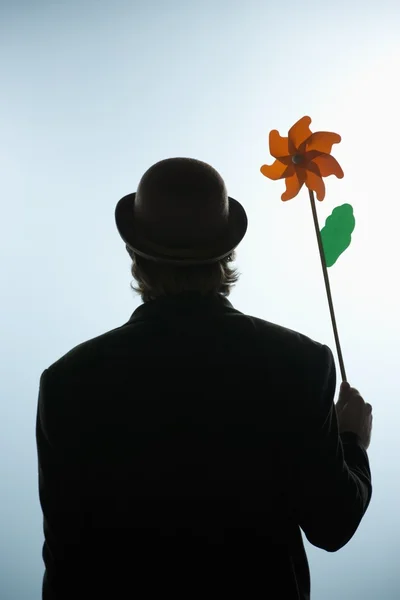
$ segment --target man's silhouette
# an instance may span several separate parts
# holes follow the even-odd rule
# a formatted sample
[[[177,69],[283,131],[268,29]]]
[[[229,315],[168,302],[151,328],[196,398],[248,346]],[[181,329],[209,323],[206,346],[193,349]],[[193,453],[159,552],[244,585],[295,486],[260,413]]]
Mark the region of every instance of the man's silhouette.
[[[121,198],[116,207],[116,225],[132,259],[132,272],[143,301],[124,325],[75,347],[43,372],[40,382],[36,429],[39,469],[39,495],[44,518],[44,562],[43,599],[210,598],[310,599],[310,573],[300,530],[314,546],[334,553],[352,538],[370,502],[372,490],[368,456],[356,432],[340,433],[334,399],[336,380],[334,361],[329,348],[303,335],[236,310],[226,298],[239,275],[230,265],[247,228],[247,216],[241,204],[228,196],[221,176],[207,164],[189,159],[169,159],[153,166],[143,175],[136,193]]]

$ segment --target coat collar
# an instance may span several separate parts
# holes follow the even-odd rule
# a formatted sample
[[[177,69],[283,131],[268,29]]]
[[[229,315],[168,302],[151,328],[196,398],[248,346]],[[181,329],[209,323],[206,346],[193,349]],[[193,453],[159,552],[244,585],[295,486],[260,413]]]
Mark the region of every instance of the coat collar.
[[[170,296],[163,296],[140,305],[133,313],[128,322],[133,322],[138,320],[147,319],[158,318],[166,316],[186,316],[202,314],[219,314],[226,312],[235,311],[234,307],[226,297],[219,294],[215,295],[211,294],[207,295],[202,295],[197,292],[184,292],[179,294]]]

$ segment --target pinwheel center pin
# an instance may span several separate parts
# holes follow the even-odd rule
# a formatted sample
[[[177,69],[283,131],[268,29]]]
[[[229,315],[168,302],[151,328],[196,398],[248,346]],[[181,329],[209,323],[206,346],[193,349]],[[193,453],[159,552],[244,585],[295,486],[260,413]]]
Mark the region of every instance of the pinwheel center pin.
[[[299,165],[303,162],[304,158],[301,154],[295,154],[292,156],[292,160],[293,164],[298,165]]]

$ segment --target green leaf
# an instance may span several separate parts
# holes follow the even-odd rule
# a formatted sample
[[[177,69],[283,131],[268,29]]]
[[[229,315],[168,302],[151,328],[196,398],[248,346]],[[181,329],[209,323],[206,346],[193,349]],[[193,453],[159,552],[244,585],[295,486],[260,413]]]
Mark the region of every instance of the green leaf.
[[[351,242],[351,235],[355,227],[355,220],[352,206],[348,204],[343,205],[335,208],[330,216],[326,220],[325,225],[321,231],[321,236],[325,257],[327,267],[331,267],[337,260],[342,253],[347,249]]]

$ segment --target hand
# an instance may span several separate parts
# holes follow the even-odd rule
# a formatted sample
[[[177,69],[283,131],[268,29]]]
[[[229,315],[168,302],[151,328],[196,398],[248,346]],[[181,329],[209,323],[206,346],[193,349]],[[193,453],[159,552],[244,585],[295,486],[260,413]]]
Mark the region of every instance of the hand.
[[[342,382],[340,390],[338,402],[336,404],[336,409],[339,428],[339,433],[343,433],[349,431],[357,434],[361,439],[361,441],[367,451],[370,444],[372,429],[372,408],[371,404],[365,402],[357,389],[353,388],[346,382]]]

